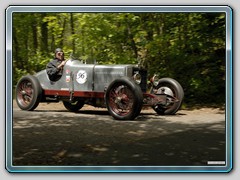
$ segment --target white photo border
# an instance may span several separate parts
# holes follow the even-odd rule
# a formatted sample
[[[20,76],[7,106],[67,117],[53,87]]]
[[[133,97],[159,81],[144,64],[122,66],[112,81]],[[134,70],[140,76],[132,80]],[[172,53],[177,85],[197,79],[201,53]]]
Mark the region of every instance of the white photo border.
[[[210,5],[202,6],[136,6],[51,6],[47,5],[45,6],[41,5],[37,6],[26,6],[10,5],[5,12],[5,37],[6,35],[5,44],[5,66],[6,70],[5,87],[6,96],[5,103],[6,107],[5,138],[5,157],[6,169],[10,172],[84,172],[160,172],[230,172],[233,167],[233,93],[233,54],[232,50],[233,22],[233,11],[231,7],[225,5],[221,6],[208,6]],[[226,120],[226,157],[225,166],[224,166],[217,162],[215,166],[144,166],[12,166],[12,144],[13,118],[12,95],[12,21],[12,15],[16,12],[62,12],[91,13],[102,12],[100,13],[109,12],[177,12],[175,13],[184,12],[224,12],[226,15],[226,112],[225,116]]]

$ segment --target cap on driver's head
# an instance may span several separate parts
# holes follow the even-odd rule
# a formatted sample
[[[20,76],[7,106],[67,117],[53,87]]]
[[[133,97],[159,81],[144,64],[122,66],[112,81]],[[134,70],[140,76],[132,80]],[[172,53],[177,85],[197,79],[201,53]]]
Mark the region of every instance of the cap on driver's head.
[[[60,48],[58,48],[55,50],[55,54],[59,52],[63,52],[64,51]]]

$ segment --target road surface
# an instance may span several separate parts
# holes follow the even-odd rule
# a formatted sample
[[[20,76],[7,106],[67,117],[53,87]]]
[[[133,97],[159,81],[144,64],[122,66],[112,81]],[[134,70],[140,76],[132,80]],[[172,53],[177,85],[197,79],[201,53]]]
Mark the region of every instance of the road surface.
[[[143,110],[140,115],[133,121],[120,121],[114,120],[108,113],[106,109],[93,108],[85,105],[83,109],[76,113],[68,112],[61,103],[53,104],[40,104],[35,111],[30,112],[20,110],[13,102],[13,135],[12,139],[13,155],[13,166],[34,166],[42,165],[53,166],[57,165],[66,166],[145,166],[191,165],[201,165],[205,166],[210,161],[225,161],[225,112],[218,109],[205,108],[192,111],[182,110],[178,111],[176,115],[166,116],[159,116],[152,110]]]

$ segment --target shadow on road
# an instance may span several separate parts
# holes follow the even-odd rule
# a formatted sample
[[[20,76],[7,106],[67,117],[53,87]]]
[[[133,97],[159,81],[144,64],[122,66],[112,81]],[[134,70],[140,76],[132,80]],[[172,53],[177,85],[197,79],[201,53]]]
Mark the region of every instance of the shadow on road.
[[[171,121],[167,120],[164,116],[161,118],[152,114],[151,119],[147,119],[148,113],[142,114],[137,121],[115,121],[109,118],[107,111],[87,111],[89,110],[74,114],[82,116],[63,117],[61,113],[53,115],[46,115],[45,119],[27,119],[23,117],[14,121],[13,138],[13,165],[18,166],[22,166],[31,165],[29,166],[45,165],[52,166],[57,165],[70,166],[74,165],[79,166],[103,166],[107,165],[112,166],[149,166],[194,165],[207,165],[207,161],[225,161],[225,139],[224,122],[218,122],[198,124],[186,124],[181,122]],[[93,115],[86,119],[83,115]],[[185,114],[179,114],[180,117]],[[38,111],[43,113],[46,111]]]

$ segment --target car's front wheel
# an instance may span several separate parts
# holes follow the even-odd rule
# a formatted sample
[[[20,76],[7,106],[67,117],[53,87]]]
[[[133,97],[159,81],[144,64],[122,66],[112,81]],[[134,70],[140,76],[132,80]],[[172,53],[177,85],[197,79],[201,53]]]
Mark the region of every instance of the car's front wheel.
[[[117,79],[110,84],[106,92],[105,96],[105,100],[107,108],[109,112],[115,119],[120,120],[132,120],[139,115],[140,112],[142,107],[143,101],[143,97],[142,92],[140,88],[132,79],[124,77],[125,78]]]
[[[174,114],[178,111],[181,106],[183,100],[184,94],[184,92],[182,86],[175,80],[171,78],[163,78],[159,80],[158,85],[154,88],[152,88],[151,93],[155,94],[156,95],[160,94],[164,94],[168,95],[166,101],[166,105],[158,104],[152,107],[155,111],[156,112],[161,115],[169,115]]]

